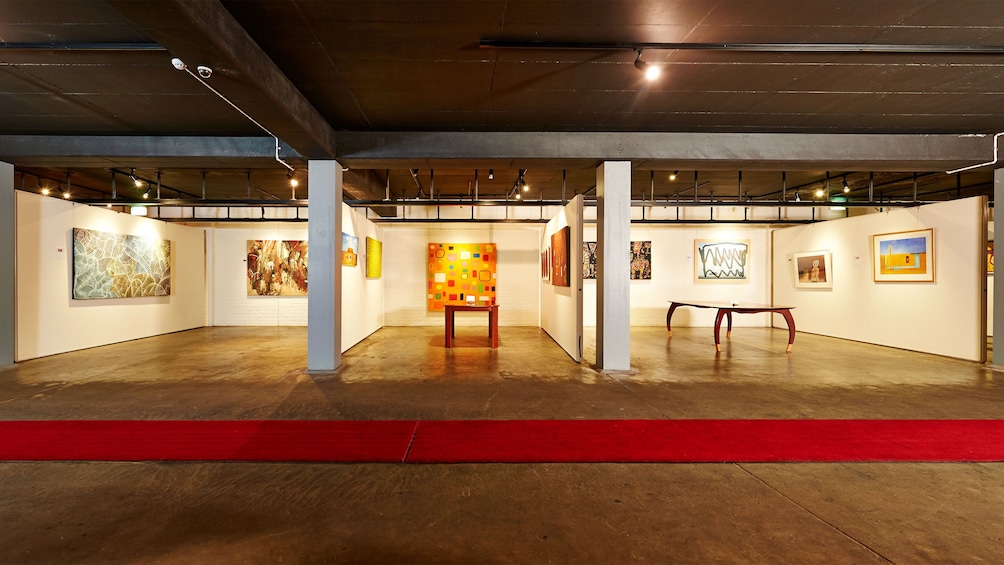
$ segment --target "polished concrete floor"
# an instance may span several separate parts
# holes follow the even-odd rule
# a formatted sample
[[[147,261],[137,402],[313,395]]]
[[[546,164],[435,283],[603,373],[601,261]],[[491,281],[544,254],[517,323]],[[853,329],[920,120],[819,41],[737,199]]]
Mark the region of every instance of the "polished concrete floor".
[[[815,464],[489,464],[472,465],[203,463],[0,462],[0,563],[820,563],[1000,563],[1004,554],[1004,464],[927,463]],[[990,366],[798,333],[792,354],[784,354],[787,331],[738,327],[716,356],[709,328],[678,328],[670,339],[663,328],[632,328],[632,371],[605,373],[594,369],[593,335],[587,334],[586,362],[576,365],[539,328],[501,328],[501,348],[488,349],[483,327],[458,327],[458,348],[443,349],[442,328],[384,328],[345,354],[337,374],[306,374],[306,328],[236,328],[217,326],[24,362],[0,371],[0,419],[483,419],[752,418],[1001,418],[1004,412],[1004,375]]]

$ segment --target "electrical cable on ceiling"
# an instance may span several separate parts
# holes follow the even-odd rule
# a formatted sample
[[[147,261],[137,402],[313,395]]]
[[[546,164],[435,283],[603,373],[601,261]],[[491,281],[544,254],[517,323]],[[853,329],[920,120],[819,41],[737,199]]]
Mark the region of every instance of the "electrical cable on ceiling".
[[[232,102],[225,96],[214,88],[205,80],[211,77],[213,71],[210,67],[202,65],[197,66],[198,74],[192,72],[184,62],[178,58],[172,58],[172,65],[178,70],[183,70],[197,80],[212,92],[269,135],[275,140],[275,160],[286,167],[291,173],[296,169],[282,160],[279,153],[280,149],[280,141],[278,137]]]

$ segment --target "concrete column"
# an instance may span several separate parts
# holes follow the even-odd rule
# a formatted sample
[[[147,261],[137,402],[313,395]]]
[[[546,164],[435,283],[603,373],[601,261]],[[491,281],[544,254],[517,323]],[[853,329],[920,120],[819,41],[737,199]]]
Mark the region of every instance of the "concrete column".
[[[598,243],[597,272],[597,325],[596,336],[597,364],[601,370],[630,370],[630,244],[631,178],[631,163],[627,161],[606,161],[597,168],[597,239]]]
[[[15,364],[15,248],[16,244],[14,170],[13,164],[0,162],[0,267],[0,317],[0,368]]]
[[[994,301],[993,311],[987,314],[993,319],[994,343],[996,347],[996,334],[1000,333],[1002,337],[1002,346],[993,348],[988,362],[995,365],[1004,365],[1004,273],[998,275],[995,268],[995,275],[992,280]],[[994,203],[1004,203],[1004,169],[994,169],[994,190],[993,199]],[[996,240],[996,234],[1004,234],[1004,206],[1001,212],[997,211],[995,205],[994,212],[994,234]],[[999,248],[995,245],[995,256]]]
[[[335,160],[309,160],[308,165],[308,242],[309,248],[308,333],[308,351],[307,370],[314,372],[332,372],[341,364],[341,274],[342,186],[343,174],[341,165]]]

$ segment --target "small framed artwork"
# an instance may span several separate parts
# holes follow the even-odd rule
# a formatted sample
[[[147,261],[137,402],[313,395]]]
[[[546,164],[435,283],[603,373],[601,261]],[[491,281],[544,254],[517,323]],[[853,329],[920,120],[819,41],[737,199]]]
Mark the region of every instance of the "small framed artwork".
[[[705,240],[697,239],[695,243],[695,282],[748,282],[750,261],[749,253],[750,247],[750,240]]]
[[[795,288],[818,289],[832,289],[832,272],[831,255],[829,251],[813,251],[811,252],[801,252],[793,254],[793,260],[794,284]]]
[[[875,282],[933,282],[935,278],[935,254],[933,228],[912,231],[878,234],[872,235],[873,251],[873,273]]]

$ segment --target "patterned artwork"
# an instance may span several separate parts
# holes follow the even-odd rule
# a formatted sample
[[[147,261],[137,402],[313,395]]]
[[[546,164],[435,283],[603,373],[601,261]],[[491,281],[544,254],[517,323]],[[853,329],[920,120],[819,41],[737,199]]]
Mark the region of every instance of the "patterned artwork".
[[[634,242],[629,243],[631,247],[630,254],[630,278],[633,280],[651,280],[651,241],[646,241]]]
[[[749,258],[749,240],[720,241],[716,240],[695,240],[695,277],[697,282],[727,281],[734,282],[744,282],[748,280]]]
[[[247,296],[306,296],[308,292],[308,241],[292,240],[288,241],[272,240],[247,240]]]
[[[73,299],[92,299],[167,296],[171,294],[171,241],[77,228],[73,228],[73,282],[72,293]]]
[[[583,255],[583,279],[597,279],[597,242],[583,242],[582,257]]]
[[[427,279],[427,307],[429,311],[444,311],[446,304],[462,304],[479,305],[496,303],[496,285],[497,249],[495,245],[486,243],[472,244],[429,243],[427,247],[428,274]]]
[[[366,236],[366,278],[381,278],[382,274],[382,242]]]
[[[346,233],[342,233],[342,266],[356,266],[358,261],[359,239],[358,237]]]
[[[570,228],[567,225],[551,235],[551,248],[552,252],[551,261],[551,284],[555,286],[562,286],[566,287],[570,286],[570,273],[569,248]]]
[[[630,279],[635,280],[651,280],[651,241],[634,242],[630,243]],[[597,242],[583,242],[582,254],[583,258],[583,279],[597,279]]]
[[[550,281],[550,274],[551,270],[550,263],[550,247],[544,249],[541,253],[541,262],[540,266],[541,270],[541,279],[545,281]]]

